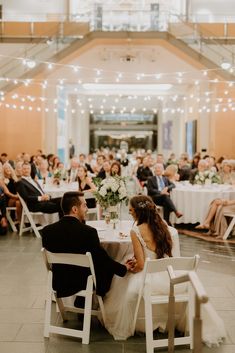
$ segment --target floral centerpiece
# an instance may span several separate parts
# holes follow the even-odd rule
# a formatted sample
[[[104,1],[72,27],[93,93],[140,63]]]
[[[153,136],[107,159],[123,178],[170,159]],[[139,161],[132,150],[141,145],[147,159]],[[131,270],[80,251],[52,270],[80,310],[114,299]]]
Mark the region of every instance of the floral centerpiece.
[[[111,176],[102,180],[96,180],[97,191],[93,192],[95,197],[100,206],[106,210],[110,213],[110,218],[114,220],[118,218],[118,208],[121,202],[128,201],[125,179],[119,176]]]
[[[199,172],[195,175],[194,182],[192,183],[202,185],[207,184],[211,184],[213,183],[220,184],[221,182],[220,176],[214,171],[207,170],[203,172]]]

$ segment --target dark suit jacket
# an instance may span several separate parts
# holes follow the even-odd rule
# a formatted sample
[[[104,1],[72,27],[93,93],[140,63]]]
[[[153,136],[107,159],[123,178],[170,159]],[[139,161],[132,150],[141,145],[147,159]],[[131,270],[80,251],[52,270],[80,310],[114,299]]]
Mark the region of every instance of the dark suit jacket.
[[[35,187],[29,182],[25,179],[23,178],[17,182],[16,185],[16,190],[25,201],[30,211],[34,212],[53,213],[59,212],[60,217],[62,217],[63,213],[61,209],[60,204],[61,199],[59,198],[53,198],[49,200],[45,201],[38,201],[38,196],[42,195],[39,190]],[[42,192],[43,194],[43,189]]]
[[[41,194],[38,189],[34,187],[31,183],[26,180],[27,179],[21,178],[16,184],[16,190],[25,201],[29,208],[30,208],[30,206],[34,205],[39,202],[38,200],[38,196],[41,196]]]
[[[161,192],[158,188],[158,185],[156,176],[155,176],[148,178],[147,185],[148,195],[153,196],[160,196]],[[174,183],[170,182],[168,178],[164,176],[162,176],[165,186],[166,187],[167,187],[169,193],[175,186]]]
[[[126,267],[110,258],[104,249],[101,247],[96,229],[82,223],[77,218],[70,216],[64,216],[61,220],[53,224],[44,227],[42,231],[42,245],[49,251],[57,253],[75,253],[84,254],[87,252],[91,252],[95,270],[97,283],[97,294],[104,296],[110,287],[113,275],[116,274],[123,277],[126,273]],[[86,283],[89,272],[87,269],[78,266],[64,265],[54,265],[53,270],[53,289],[57,291],[58,297],[64,297],[73,295],[80,290],[85,288]]]

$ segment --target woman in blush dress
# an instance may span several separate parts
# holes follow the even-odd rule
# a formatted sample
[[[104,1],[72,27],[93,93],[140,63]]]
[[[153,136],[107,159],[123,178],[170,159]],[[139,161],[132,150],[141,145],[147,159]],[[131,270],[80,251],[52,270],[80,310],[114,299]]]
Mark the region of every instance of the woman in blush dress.
[[[135,328],[133,325],[138,296],[143,280],[143,273],[144,263],[146,258],[155,259],[159,259],[172,256],[172,239],[167,225],[160,216],[153,201],[147,196],[141,195],[133,197],[130,201],[129,209],[135,223],[131,231],[131,238],[133,246],[134,256],[129,262],[132,266],[130,271],[124,278],[120,279],[115,275],[113,279],[110,290],[104,298],[105,320],[105,327],[116,340],[125,340],[129,337],[134,335],[135,331],[140,332],[145,332],[144,306],[141,300]],[[203,330],[202,335],[203,339],[208,345],[221,343],[222,338],[226,336],[223,322],[219,317],[213,308],[209,302],[202,311],[203,325]],[[152,275],[151,283],[152,289],[156,294],[163,295],[168,295],[169,291],[169,279],[166,272],[160,272]],[[157,329],[166,330],[168,315],[168,305],[158,305],[153,308],[153,330]],[[176,328],[182,332],[186,331],[187,313],[184,303],[177,303],[175,308],[176,320]],[[175,290],[179,293],[185,292],[186,285],[181,285]],[[126,262],[127,258],[122,261]]]

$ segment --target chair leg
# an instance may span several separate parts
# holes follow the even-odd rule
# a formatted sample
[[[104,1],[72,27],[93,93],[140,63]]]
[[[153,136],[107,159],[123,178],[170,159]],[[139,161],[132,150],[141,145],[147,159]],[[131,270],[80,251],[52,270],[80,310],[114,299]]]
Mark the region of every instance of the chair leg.
[[[11,210],[6,209],[6,217],[8,221],[9,222],[11,227],[13,231],[13,232],[17,232],[17,229],[13,220],[12,219],[10,214]]]
[[[90,334],[91,315],[92,301],[92,297],[93,283],[91,275],[90,277],[89,275],[87,283],[87,287],[86,289],[89,294],[85,298],[84,318],[83,328],[83,332],[82,343],[85,344],[89,344]]]
[[[226,240],[230,234],[235,224],[235,216],[234,216],[231,221],[223,237],[224,240]]]
[[[23,229],[24,225],[25,213],[23,208],[22,213],[20,225],[19,235],[21,236],[23,233]]]
[[[51,320],[51,312],[52,294],[52,290],[51,286],[52,280],[52,275],[51,271],[49,271],[48,276],[48,280],[46,298],[45,316],[44,325],[44,337],[49,337],[50,328]]]
[[[148,353],[152,353],[154,352],[153,345],[153,333],[152,314],[152,306],[150,298],[150,296],[144,296],[145,312],[145,320],[146,338],[146,352]]]

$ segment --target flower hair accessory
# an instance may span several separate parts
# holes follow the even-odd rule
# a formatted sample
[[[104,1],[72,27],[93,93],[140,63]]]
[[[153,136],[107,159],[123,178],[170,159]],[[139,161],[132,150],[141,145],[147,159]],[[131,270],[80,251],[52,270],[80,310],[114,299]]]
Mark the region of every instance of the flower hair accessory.
[[[146,208],[150,206],[151,204],[151,202],[147,200],[146,201],[142,201],[138,203],[138,206],[141,208]]]

